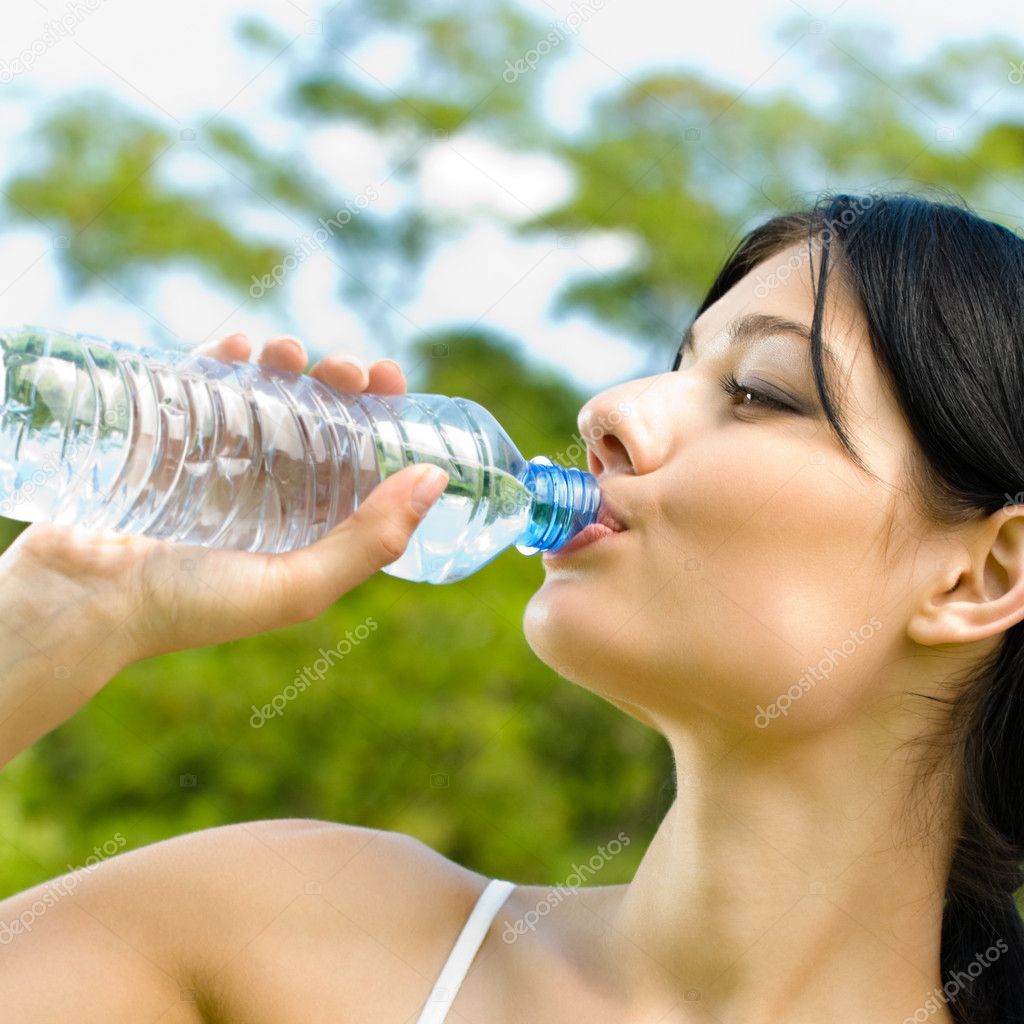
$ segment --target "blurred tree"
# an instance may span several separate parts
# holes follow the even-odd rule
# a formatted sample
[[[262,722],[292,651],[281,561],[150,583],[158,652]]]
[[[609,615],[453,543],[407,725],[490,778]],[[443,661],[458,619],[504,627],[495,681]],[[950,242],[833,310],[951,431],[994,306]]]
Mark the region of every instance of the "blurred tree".
[[[533,655],[521,634],[522,609],[544,570],[512,550],[460,584],[429,587],[378,574],[313,622],[224,645],[167,655],[129,667],[81,712],[11,763],[0,798],[0,894],[27,886],[82,860],[119,831],[131,848],[196,828],[265,817],[308,816],[408,831],[481,871],[513,873],[520,880],[559,881],[622,829],[632,838],[625,852],[601,872],[607,885],[627,879],[670,800],[671,756],[663,739],[588,692],[566,683]],[[551,375],[524,366],[508,340],[476,332],[454,332],[422,338],[412,354],[431,390],[477,394],[511,426],[527,452],[555,451],[568,445],[581,397]],[[371,631],[280,713],[263,721],[255,715],[327,649],[362,632]]]
[[[345,0],[327,7],[320,32],[308,38],[318,48],[291,59],[292,43],[267,22],[247,18],[238,33],[250,47],[276,55],[284,73],[283,105],[288,117],[306,131],[340,126],[367,131],[391,154],[402,200],[391,214],[380,213],[362,196],[339,195],[336,184],[310,168],[306,151],[268,149],[251,131],[218,112],[197,129],[173,130],[103,97],[62,98],[18,149],[25,154],[5,189],[4,219],[50,226],[69,287],[78,292],[101,280],[141,302],[151,270],[188,263],[251,303],[281,303],[285,290],[256,284],[333,218],[344,222],[322,244],[338,268],[338,289],[346,305],[365,320],[381,347],[393,353],[409,326],[398,312],[416,286],[416,272],[437,241],[459,225],[422,201],[416,184],[421,162],[431,144],[467,128],[521,144],[540,137],[534,104],[544,68],[512,85],[501,78],[505,58],[526,51],[545,29],[507,4],[471,8],[445,0],[417,4],[403,0]],[[405,46],[411,56],[401,82],[385,87],[361,69],[354,55],[383,38]],[[198,153],[211,185],[186,191],[174,182],[174,159]],[[277,214],[272,236],[257,240],[246,224],[266,222],[268,213]]]
[[[150,278],[173,264],[187,263],[238,296],[348,198],[309,166],[302,133],[333,125],[371,133],[393,156],[402,201],[387,214],[369,208],[328,243],[342,293],[382,339],[408,339],[404,359],[420,390],[470,396],[493,410],[526,455],[580,451],[573,422],[584,397],[554,375],[530,367],[512,340],[473,326],[418,335],[394,312],[416,288],[415,271],[460,223],[429,207],[418,185],[422,161],[437,138],[477,131],[513,149],[531,148],[562,160],[574,176],[568,200],[520,228],[528,236],[617,231],[638,242],[638,256],[619,272],[581,274],[555,298],[558,312],[588,315],[650,349],[653,367],[665,365],[681,329],[725,254],[751,222],[825,188],[863,189],[924,183],[952,187],[1002,222],[1024,168],[1024,128],[992,99],[1015,59],[1006,43],[951,47],[910,68],[901,68],[884,36],[861,30],[823,35],[801,18],[782,27],[781,37],[808,66],[808,89],[799,96],[749,94],[684,70],[665,70],[624,84],[599,99],[585,128],[573,136],[545,119],[539,92],[549,62],[509,83],[502,73],[548,31],[509,4],[344,0],[325,13],[312,52],[301,56],[272,24],[250,19],[240,29],[245,45],[277,57],[283,71],[282,110],[298,129],[296,149],[270,149],[255,129],[216,114],[190,139],[106,99],[65,100],[40,120],[5,191],[4,219],[44,224],[67,243],[60,257],[72,290],[107,280],[139,302]],[[130,667],[87,708],[8,766],[0,793],[0,894],[26,887],[78,863],[118,831],[132,847],[197,827],[253,818],[303,815],[406,830],[478,870],[528,881],[558,881],[622,828],[634,842],[601,873],[604,884],[626,880],[672,798],[671,755],[662,739],[591,694],[567,684],[533,656],[521,635],[521,611],[543,572],[537,562],[510,551],[462,583],[432,588],[377,575],[314,622],[230,644],[170,655]],[[378,628],[277,716],[253,727],[252,715],[337,641],[372,618]],[[383,38],[403,47],[408,59],[398,80],[377,84],[358,68],[361,49]],[[183,151],[208,170],[207,183],[187,188],[170,170]],[[23,524],[0,523],[0,545],[10,541]],[[258,301],[278,302],[284,288]]]
[[[157,164],[176,143],[169,131],[102,98],[75,101],[59,106],[39,123],[27,158],[6,187],[8,219],[41,222],[53,226],[59,262],[74,290],[83,290],[98,280],[133,292],[141,289],[140,270],[188,261],[221,284],[236,289],[248,288],[250,276],[278,263],[284,252],[274,244],[247,240],[239,235],[236,225],[219,210],[214,196],[185,191],[161,181]]]
[[[820,73],[808,72],[808,95],[748,97],[745,90],[715,85],[693,71],[658,72],[632,81],[598,100],[586,129],[578,137],[553,139],[553,150],[570,165],[578,185],[567,202],[522,226],[523,233],[610,230],[623,233],[639,242],[636,260],[612,274],[586,273],[567,283],[554,304],[561,314],[581,312],[653,349],[652,366],[664,364],[677,347],[679,334],[726,254],[753,223],[784,209],[803,205],[824,189],[859,191],[931,186],[960,193],[988,216],[1020,231],[1024,218],[1019,191],[1024,185],[1024,121],[986,121],[983,114],[992,97],[1015,88],[1008,76],[1018,49],[1006,41],[950,46],[911,67],[902,67],[889,33],[868,28],[825,37],[804,18],[799,16],[781,27],[781,39],[808,47]]]
[[[503,75],[506,61],[530,50],[547,31],[547,26],[508,3],[477,6],[446,0],[423,3],[412,0],[342,0],[332,6],[324,22],[319,59],[298,69],[287,94],[297,112],[333,120],[356,121],[388,136],[424,143],[436,135],[474,128],[502,137],[512,145],[544,144],[546,137],[533,105],[546,68],[509,82]],[[383,38],[404,42],[408,55],[405,72],[398,83],[367,88],[366,75],[352,57],[367,40]],[[248,36],[275,51],[285,40],[264,24],[249,22],[244,30]]]

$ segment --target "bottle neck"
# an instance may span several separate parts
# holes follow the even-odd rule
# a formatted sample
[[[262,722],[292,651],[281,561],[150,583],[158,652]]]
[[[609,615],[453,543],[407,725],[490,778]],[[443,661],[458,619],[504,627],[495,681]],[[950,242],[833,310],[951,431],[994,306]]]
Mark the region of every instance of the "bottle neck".
[[[533,496],[529,522],[516,544],[517,549],[526,554],[534,554],[540,551],[557,549],[567,543],[581,530],[596,521],[601,500],[601,493],[596,479],[592,474],[572,468],[565,468],[552,463],[544,457],[537,457],[529,462],[527,471],[522,480]]]

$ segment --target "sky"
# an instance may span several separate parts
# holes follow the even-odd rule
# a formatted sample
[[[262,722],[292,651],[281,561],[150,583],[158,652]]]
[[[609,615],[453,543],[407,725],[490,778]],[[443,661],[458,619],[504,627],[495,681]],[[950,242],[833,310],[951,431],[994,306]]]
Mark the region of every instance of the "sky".
[[[278,70],[234,42],[233,28],[241,16],[261,14],[296,40],[295,52],[315,43],[320,5],[308,0],[178,0],[173,4],[126,0],[4,0],[0,28],[0,181],[17,159],[19,139],[38,104],[89,87],[103,88],[186,136],[214,112],[259,124],[260,138],[271,145],[287,142],[288,125],[275,119],[272,107],[280,82]],[[495,213],[443,248],[427,267],[419,293],[402,314],[419,329],[475,321],[521,340],[527,354],[592,391],[656,369],[642,348],[581,316],[553,321],[549,309],[562,281],[587,266],[610,271],[627,261],[636,248],[629,238],[605,232],[558,242],[517,240],[499,220],[521,218],[556,204],[572,187],[564,170],[547,158],[503,151],[481,137],[438,140],[427,153],[423,185],[426,196],[444,209]],[[782,21],[795,18],[817,34],[847,32],[860,23],[890,27],[906,60],[920,59],[943,43],[1006,35],[1019,37],[1024,61],[1024,21],[1018,0],[976,0],[970,5],[892,4],[891,0],[728,2],[704,8],[655,0],[526,0],[521,4],[544,22],[562,25],[573,11],[581,22],[550,71],[544,104],[549,116],[570,127],[582,125],[592,98],[651,68],[686,66],[750,92],[805,88],[807,66],[777,32]],[[0,324],[38,323],[149,344],[158,328],[190,345],[233,330],[247,330],[256,339],[289,332],[303,339],[314,357],[339,348],[367,359],[400,355],[372,336],[335,296],[336,272],[324,255],[315,253],[290,275],[288,310],[274,315],[224,294],[191,272],[168,274],[141,309],[111,289],[74,299],[63,291],[51,235],[34,227],[0,231]],[[318,170],[357,193],[387,178],[389,156],[369,137],[329,128],[309,139],[308,151]],[[402,53],[393,46],[381,45],[360,55],[366,69],[385,81],[401,67]],[[47,25],[64,16],[72,31],[34,57],[31,68],[17,65],[18,56],[42,39]],[[185,182],[197,169],[184,145],[164,171]],[[397,199],[381,186],[380,207]]]

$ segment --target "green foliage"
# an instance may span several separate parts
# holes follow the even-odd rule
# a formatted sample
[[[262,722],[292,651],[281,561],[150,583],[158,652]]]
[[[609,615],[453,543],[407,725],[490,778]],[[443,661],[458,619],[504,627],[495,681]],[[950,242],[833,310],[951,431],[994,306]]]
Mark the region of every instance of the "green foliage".
[[[174,145],[169,132],[108,102],[93,99],[72,101],[44,118],[36,134],[38,156],[6,184],[8,219],[39,222],[52,226],[60,264],[74,288],[82,288],[99,279],[131,289],[133,274],[140,266],[165,266],[191,261],[221,283],[236,288],[248,287],[250,274],[264,273],[281,259],[282,251],[273,244],[245,239],[239,234],[237,225],[215,212],[217,204],[210,196],[167,186],[156,174],[160,158]]]
[[[544,134],[532,106],[542,73],[509,84],[501,77],[507,59],[515,60],[545,34],[548,27],[507,4],[471,5],[445,0],[373,0],[344,0],[331,6],[324,22],[323,45],[318,61],[301,69],[289,91],[289,100],[301,114],[360,123],[388,135],[425,139],[435,133],[478,127],[522,145],[527,138],[536,139]],[[370,85],[358,59],[360,45],[381,39],[406,43],[410,57],[400,82]],[[246,31],[274,38],[266,28],[251,23]]]
[[[677,345],[680,329],[744,227],[784,209],[800,207],[822,189],[854,191],[934,186],[962,194],[995,220],[1020,227],[1019,190],[1024,184],[1024,123],[986,123],[982,115],[986,98],[1005,82],[1016,50],[1004,41],[954,46],[909,68],[900,66],[887,35],[861,28],[808,40],[805,17],[781,29],[780,36],[809,50],[819,69],[808,68],[808,97],[766,93],[755,98],[740,89],[716,85],[689,71],[662,71],[638,78],[601,98],[580,137],[555,139],[554,148],[573,170],[578,187],[566,202],[525,225],[524,231],[581,233],[600,228],[624,233],[639,243],[637,259],[614,274],[588,273],[569,282],[555,302],[560,312],[581,312],[637,341],[668,352]],[[815,101],[823,79],[837,97],[825,106]]]
[[[522,610],[543,576],[539,562],[509,550],[468,580],[441,586],[414,584],[379,573],[312,622],[228,644],[167,655],[129,667],[78,714],[11,763],[0,797],[0,895],[21,889],[84,861],[95,846],[120,833],[131,848],[200,827],[270,817],[305,816],[405,831],[475,869],[537,883],[561,880],[622,829],[632,838],[625,852],[601,870],[604,885],[627,880],[670,800],[671,757],[663,739],[597,697],[561,680],[532,654],[522,635]],[[466,396],[491,408],[529,455],[566,448],[582,398],[551,374],[528,369],[508,340],[467,330],[422,338],[407,362],[420,390]],[[377,627],[276,715],[255,729],[249,720],[323,654],[373,622]],[[5,521],[6,542],[22,527]]]
[[[207,825],[267,817],[308,816],[404,830],[478,870],[525,881],[557,881],[621,828],[636,841],[602,872],[601,883],[626,880],[672,797],[671,756],[663,739],[588,692],[560,680],[529,651],[521,632],[522,609],[542,578],[539,563],[510,550],[465,582],[437,587],[377,575],[313,622],[217,647],[177,653],[129,667],[86,708],[8,766],[0,792],[0,888],[4,894],[54,876],[120,832],[130,848]],[[303,129],[341,125],[373,132],[396,156],[394,179],[404,189],[398,213],[363,212],[329,242],[341,293],[383,341],[395,327],[389,309],[413,292],[418,266],[453,227],[422,201],[416,182],[431,141],[469,129],[520,150],[530,148],[559,158],[574,175],[572,195],[522,228],[531,237],[613,231],[635,240],[637,257],[612,273],[581,273],[552,298],[552,312],[581,314],[667,354],[725,254],[751,222],[828,189],[938,185],[959,191],[990,216],[1009,224],[1024,167],[1024,125],[984,106],[1018,56],[1005,42],[958,45],[906,69],[892,57],[892,40],[861,27],[814,40],[802,18],[783,26],[779,37],[807,67],[808,88],[796,96],[727,87],[683,68],[631,78],[599,98],[585,127],[573,136],[545,120],[539,92],[552,56],[511,84],[501,74],[545,35],[547,28],[505,3],[477,6],[438,0],[346,0],[325,9],[314,52],[299,60],[292,40],[263,20],[244,21],[240,41],[280,61],[285,115]],[[186,264],[240,296],[320,218],[342,208],[345,199],[301,151],[268,148],[259,130],[214,115],[191,141],[114,102],[88,97],[64,102],[39,120],[5,189],[4,220],[44,224],[65,242],[57,255],[73,289],[109,280],[134,302],[144,293],[143,273]],[[413,389],[470,397],[493,411],[527,457],[572,450],[581,396],[555,375],[530,368],[514,340],[471,326],[411,337],[403,321],[404,359]],[[284,710],[255,729],[249,719],[327,649],[372,618],[378,628]],[[361,47],[399,39],[410,55],[399,81],[381,85],[358,68]],[[210,185],[187,188],[164,169],[186,144],[211,173]],[[282,226],[267,237],[251,237],[245,212],[280,213]],[[0,546],[10,542],[23,525],[0,521]],[[937,132],[946,124],[962,126],[950,139]]]

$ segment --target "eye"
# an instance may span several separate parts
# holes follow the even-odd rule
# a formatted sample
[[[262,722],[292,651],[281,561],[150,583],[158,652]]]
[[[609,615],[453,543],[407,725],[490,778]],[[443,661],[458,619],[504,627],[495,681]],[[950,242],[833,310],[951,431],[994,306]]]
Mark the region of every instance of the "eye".
[[[740,404],[747,407],[757,406],[778,411],[793,412],[797,411],[791,406],[756,388],[746,385],[740,384],[730,372],[720,378],[719,382],[721,387],[729,396],[734,398],[738,396],[742,399],[749,399],[749,401],[741,401]]]

